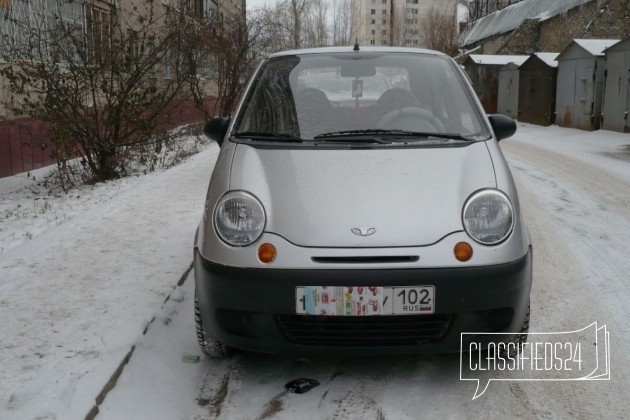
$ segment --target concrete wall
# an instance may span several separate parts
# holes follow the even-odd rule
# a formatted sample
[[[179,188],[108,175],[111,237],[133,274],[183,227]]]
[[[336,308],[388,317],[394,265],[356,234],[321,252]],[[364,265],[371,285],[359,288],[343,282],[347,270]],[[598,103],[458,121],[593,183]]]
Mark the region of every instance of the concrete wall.
[[[630,0],[595,0],[589,3],[571,10],[566,13],[542,22],[535,19],[526,20],[517,30],[484,41],[482,48],[483,54],[529,54],[533,52],[548,51],[561,51],[568,46],[571,40],[578,38],[622,38],[630,33]]]

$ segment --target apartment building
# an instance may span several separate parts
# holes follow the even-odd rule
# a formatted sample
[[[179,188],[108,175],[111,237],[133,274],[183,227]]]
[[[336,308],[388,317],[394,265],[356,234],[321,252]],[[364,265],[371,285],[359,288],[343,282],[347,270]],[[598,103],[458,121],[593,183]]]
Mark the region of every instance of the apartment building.
[[[423,47],[421,32],[422,25],[426,24],[431,10],[435,8],[443,10],[456,7],[457,0],[352,0],[353,24],[354,32],[351,39],[357,38],[360,45],[387,45]]]
[[[185,14],[195,19],[205,19],[219,12],[223,17],[245,12],[246,0],[0,0],[0,67],[10,65],[2,61],[2,48],[8,48],[8,42],[13,41],[24,44],[28,42],[29,34],[21,26],[39,25],[43,28],[48,24],[54,24],[56,16],[75,27],[79,33],[84,33],[89,55],[97,59],[111,42],[113,36],[112,29],[113,18],[129,29],[122,29],[132,36],[135,31],[134,22],[140,22],[136,16],[143,14],[157,16],[165,15],[170,10]],[[0,121],[17,117],[9,112],[6,102],[20,99],[10,93],[7,81],[0,75]],[[211,71],[210,57],[204,57],[203,62],[198,64],[202,77]],[[170,63],[165,62],[162,71],[167,79],[172,72]]]
[[[61,70],[67,67],[65,63],[86,64],[85,69],[93,68],[102,73],[115,66],[103,65],[112,51],[120,52],[119,56],[134,60],[142,68],[151,70],[144,73],[142,83],[167,86],[181,74],[196,75],[199,82],[198,93],[210,99],[217,90],[216,76],[219,72],[219,66],[213,55],[184,43],[164,48],[158,44],[163,29],[159,26],[170,17],[184,17],[188,30],[203,19],[218,15],[226,17],[244,13],[246,0],[0,0],[0,70],[18,68],[25,63],[58,63]],[[26,85],[12,90],[6,77],[0,74],[0,177],[34,169],[54,162],[51,156],[53,146],[48,135],[48,127],[43,120],[31,115],[24,115],[20,105],[24,104],[29,92],[36,92],[34,85]],[[97,86],[97,93],[89,90],[96,85],[85,84],[85,79],[77,79],[77,97],[84,110],[96,109],[95,104],[107,103],[103,98],[113,90],[105,84]],[[190,94],[187,90],[176,98],[176,111],[171,111],[164,120],[164,124],[187,123],[198,114]],[[147,25],[148,19],[158,21],[158,26]],[[60,21],[64,23],[63,32],[57,28]],[[145,57],[157,57],[159,61],[155,63]],[[157,50],[162,54],[151,54]]]

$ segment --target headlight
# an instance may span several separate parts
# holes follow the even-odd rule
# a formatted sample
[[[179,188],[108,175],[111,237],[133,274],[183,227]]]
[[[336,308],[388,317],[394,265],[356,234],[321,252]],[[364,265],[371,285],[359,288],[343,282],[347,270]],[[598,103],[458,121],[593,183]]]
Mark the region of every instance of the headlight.
[[[469,197],[464,206],[462,216],[464,228],[469,236],[476,241],[484,245],[495,245],[505,240],[512,233],[514,222],[514,215],[513,208],[511,203],[505,194],[498,190],[488,190],[480,190]]]
[[[251,244],[257,240],[262,234],[266,223],[266,218],[264,208],[257,198],[251,194],[243,191],[232,191],[225,194],[218,202],[214,211],[214,222],[215,228],[221,239],[228,244],[232,246],[246,246]]]

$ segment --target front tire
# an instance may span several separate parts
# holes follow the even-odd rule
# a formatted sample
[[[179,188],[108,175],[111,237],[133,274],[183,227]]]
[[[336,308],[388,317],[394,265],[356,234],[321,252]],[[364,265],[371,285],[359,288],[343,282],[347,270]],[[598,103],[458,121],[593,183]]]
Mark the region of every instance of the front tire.
[[[228,357],[232,354],[232,350],[222,342],[208,334],[203,325],[197,294],[195,292],[195,306],[194,311],[196,330],[199,345],[203,353],[212,358],[217,358],[219,359]]]
[[[514,358],[519,354],[523,347],[524,343],[526,343],[528,338],[529,325],[530,321],[530,301],[528,304],[524,322],[519,333],[514,336],[508,343],[512,343],[516,346],[507,346],[500,350],[500,355],[503,357],[507,357]]]

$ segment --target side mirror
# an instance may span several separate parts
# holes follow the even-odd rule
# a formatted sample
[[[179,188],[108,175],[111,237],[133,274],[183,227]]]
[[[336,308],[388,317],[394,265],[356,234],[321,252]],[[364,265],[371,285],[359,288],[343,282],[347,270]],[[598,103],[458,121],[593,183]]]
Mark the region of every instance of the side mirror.
[[[495,134],[497,141],[507,138],[511,137],[515,133],[517,128],[516,124],[513,119],[507,116],[498,114],[493,114],[488,116],[490,122]]]
[[[204,127],[203,132],[207,137],[216,142],[221,146],[229,125],[231,119],[224,117],[215,117],[207,122]]]

